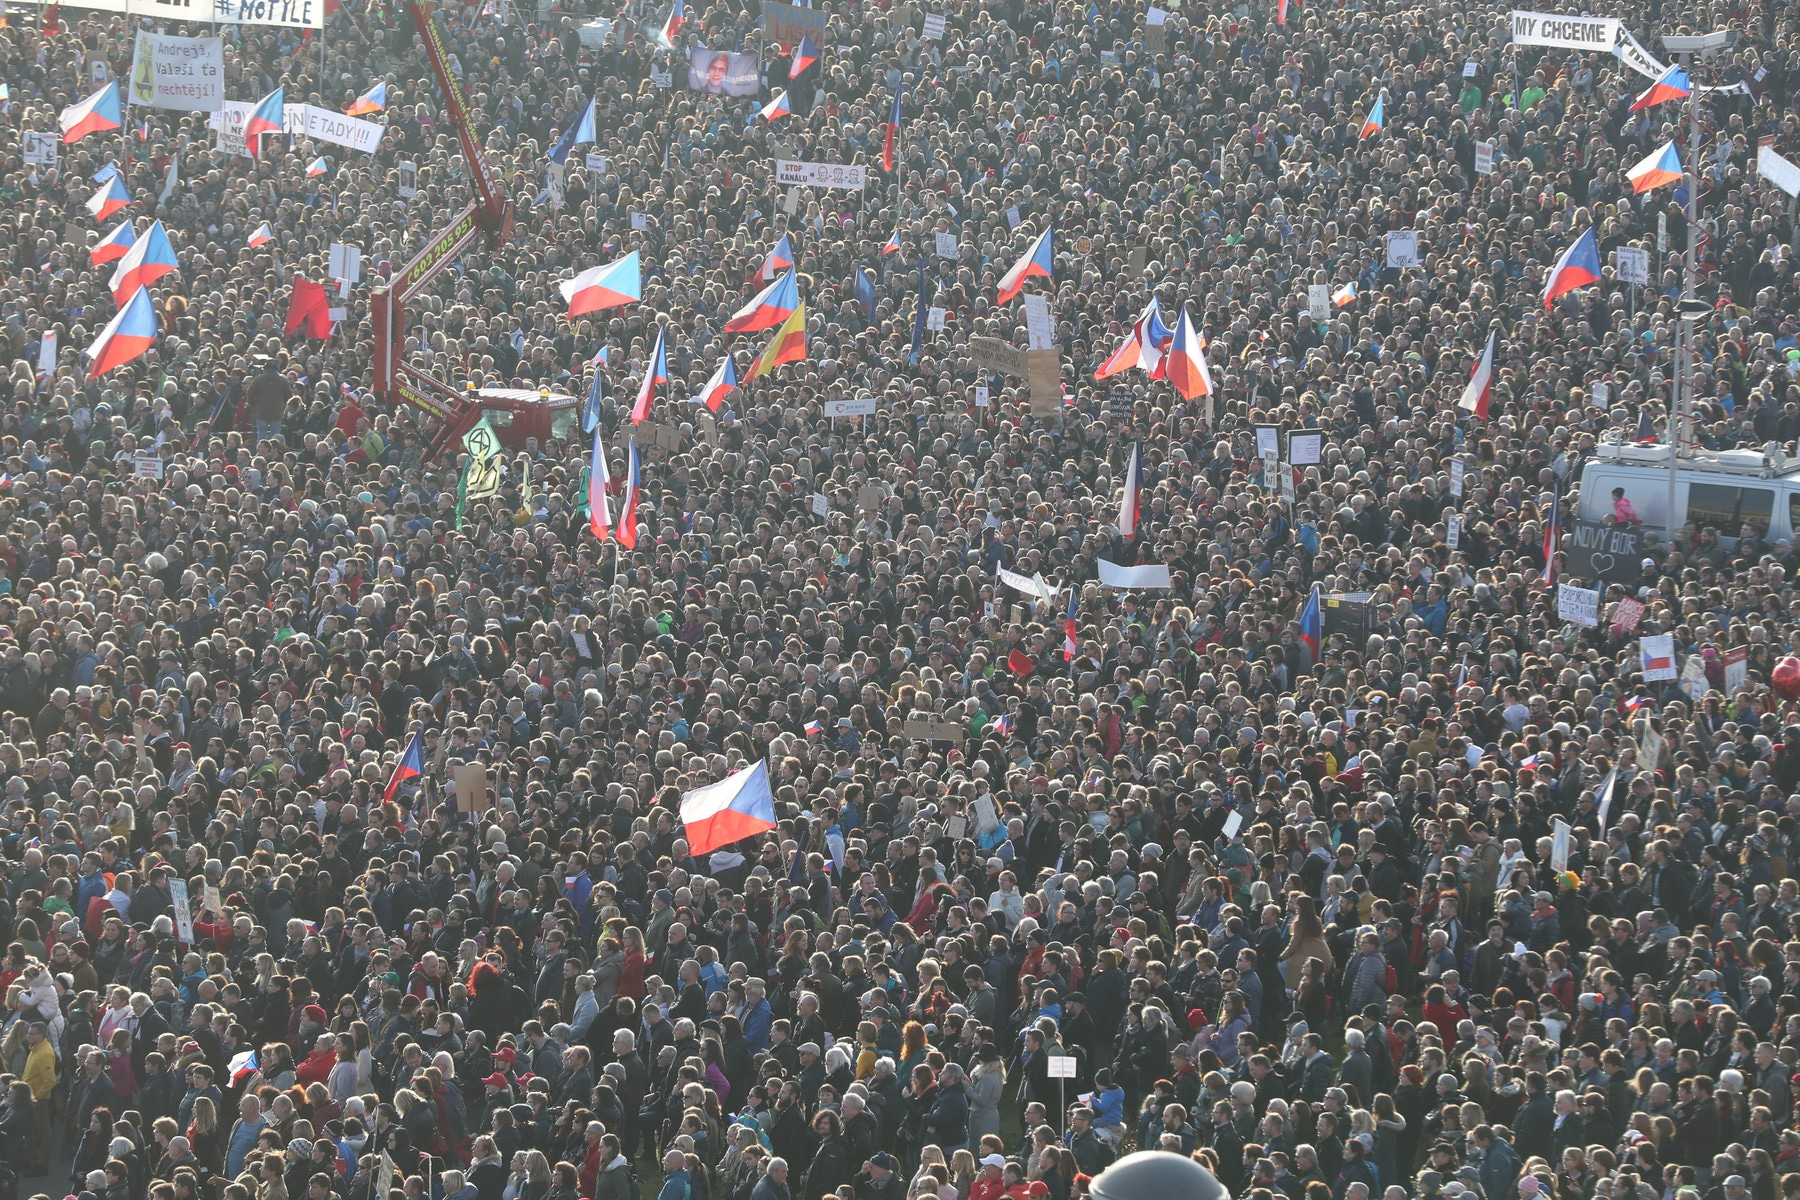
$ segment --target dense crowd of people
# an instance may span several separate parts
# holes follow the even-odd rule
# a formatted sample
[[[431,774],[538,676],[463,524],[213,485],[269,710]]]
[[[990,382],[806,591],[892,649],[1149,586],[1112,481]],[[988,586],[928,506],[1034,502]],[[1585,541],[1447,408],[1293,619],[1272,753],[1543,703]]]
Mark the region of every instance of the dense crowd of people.
[[[274,135],[258,160],[223,150],[206,114],[130,107],[122,129],[26,156],[26,137],[131,64],[135,21],[105,10],[11,5],[0,33],[0,299],[12,403],[0,418],[0,1139],[0,1190],[120,1200],[1083,1200],[1094,1177],[1134,1150],[1192,1156],[1240,1200],[1797,1200],[1800,1196],[1800,707],[1775,678],[1797,635],[1796,548],[1767,527],[1649,529],[1642,582],[1606,592],[1599,626],[1565,625],[1540,577],[1601,438],[1668,438],[1684,253],[1696,257],[1693,441],[1708,449],[1800,447],[1800,306],[1792,203],[1756,172],[1762,144],[1800,158],[1800,14],[1771,0],[1612,12],[1640,36],[1731,28],[1735,44],[1693,70],[1701,138],[1694,227],[1682,185],[1634,196],[1624,171],[1688,124],[1688,101],[1632,110],[1650,80],[1613,55],[1509,45],[1504,9],[1433,4],[832,3],[810,67],[763,33],[760,4],[691,5],[667,50],[668,6],[449,6],[438,16],[478,141],[519,216],[509,240],[469,250],[408,313],[406,358],[449,384],[590,395],[619,481],[633,398],[663,322],[671,376],[653,406],[679,444],[643,444],[636,546],[592,535],[586,434],[510,447],[497,496],[458,497],[459,447],[429,453],[438,418],[373,396],[369,295],[472,198],[469,169],[408,12],[349,0],[320,35],[253,25],[222,32],[230,97],[341,109],[384,80],[386,133],[376,154]],[[161,333],[144,358],[92,380],[82,353],[115,311],[86,200],[109,162],[180,260],[153,288]],[[807,305],[806,356],[733,393],[714,423],[690,402],[729,352],[743,375],[767,338],[722,332],[785,233]],[[1028,343],[1024,304],[997,302],[999,276],[1051,225],[1055,273],[1024,288],[1050,301],[1061,398],[975,364],[972,337]],[[1140,371],[1094,378],[1153,296],[1203,334],[1213,394],[1191,403]],[[779,828],[695,858],[679,816],[682,794],[766,759]],[[282,333],[295,279],[324,280],[332,243],[360,247],[366,270],[328,339]],[[557,284],[639,250],[641,302],[569,321]],[[721,98],[685,86],[691,46],[758,56],[759,94]],[[1268,488],[1256,426],[1321,434],[1321,459]],[[1367,636],[1300,628],[1312,588],[1368,596]],[[777,187],[776,156],[868,167],[864,190]],[[1556,256],[1592,228],[1605,278],[1544,305]],[[1646,681],[1638,635],[1663,633],[1704,681]],[[548,183],[546,154],[593,99],[598,133]],[[1492,328],[1500,332],[1489,408],[1456,404]],[[1097,562],[1170,567],[1167,591],[1102,586]],[[1133,446],[1142,451],[1137,529],[1117,527]],[[1387,267],[1385,234],[1418,230],[1422,265]],[[1618,247],[1652,252],[1648,285],[1616,278]],[[1062,589],[1053,602],[1002,583],[997,568]],[[825,402],[866,397],[874,415],[827,419]],[[1748,674],[1728,684],[1721,651],[1743,646]],[[895,170],[881,163],[896,94]],[[423,772],[395,769],[416,733]],[[782,88],[792,114],[753,117]]]

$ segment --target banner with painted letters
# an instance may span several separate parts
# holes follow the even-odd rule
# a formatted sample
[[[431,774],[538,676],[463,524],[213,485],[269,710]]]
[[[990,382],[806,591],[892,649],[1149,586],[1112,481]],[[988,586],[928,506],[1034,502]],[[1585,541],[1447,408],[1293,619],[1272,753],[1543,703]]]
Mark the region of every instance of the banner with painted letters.
[[[1612,53],[1618,41],[1621,24],[1618,19],[1610,18],[1561,15],[1512,10],[1510,17],[1511,41],[1518,45],[1556,47]]]
[[[157,20],[212,25],[254,25],[318,30],[325,27],[327,0],[61,0],[64,7],[101,11]],[[42,7],[42,0],[11,0],[15,5],[32,4]]]
[[[291,136],[301,136],[371,154],[377,151],[385,131],[384,125],[309,105],[288,103],[283,110],[284,132]],[[212,115],[208,124],[217,132],[217,144],[220,152],[249,157],[242,132],[255,106],[254,102],[226,101],[220,111]]]
[[[129,102],[133,105],[183,111],[218,112],[225,102],[222,45],[221,37],[183,37],[138,31],[129,81]]]

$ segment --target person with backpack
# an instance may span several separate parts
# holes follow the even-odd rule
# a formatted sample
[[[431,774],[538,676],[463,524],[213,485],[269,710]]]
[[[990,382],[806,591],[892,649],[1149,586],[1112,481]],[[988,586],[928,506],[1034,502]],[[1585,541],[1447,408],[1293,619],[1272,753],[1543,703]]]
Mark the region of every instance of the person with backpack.
[[[1345,969],[1344,977],[1344,990],[1348,997],[1349,1011],[1360,1011],[1365,1005],[1383,1003],[1385,996],[1393,992],[1391,977],[1395,974],[1393,966],[1381,953],[1379,938],[1373,931],[1366,931],[1359,937],[1357,952]]]
[[[600,1165],[597,1178],[592,1187],[590,1200],[641,1200],[639,1182],[629,1160],[621,1151],[619,1137],[608,1132],[600,1138]]]

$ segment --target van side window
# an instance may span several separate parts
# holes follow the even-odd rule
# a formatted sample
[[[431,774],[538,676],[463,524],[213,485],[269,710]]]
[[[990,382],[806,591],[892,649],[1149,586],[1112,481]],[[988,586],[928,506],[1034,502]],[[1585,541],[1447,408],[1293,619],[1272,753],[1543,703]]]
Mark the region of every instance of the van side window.
[[[1689,485],[1686,520],[1698,528],[1713,526],[1725,537],[1735,537],[1742,523],[1748,521],[1764,532],[1768,530],[1773,509],[1773,490],[1694,482]]]

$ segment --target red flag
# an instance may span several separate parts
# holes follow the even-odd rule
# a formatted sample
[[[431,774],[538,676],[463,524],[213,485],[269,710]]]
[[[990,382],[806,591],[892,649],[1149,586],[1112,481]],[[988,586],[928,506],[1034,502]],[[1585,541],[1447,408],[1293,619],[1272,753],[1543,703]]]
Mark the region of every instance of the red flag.
[[[1009,654],[1007,660],[1008,669],[1014,674],[1022,677],[1030,674],[1036,669],[1030,656],[1020,649],[1014,649]]]
[[[324,340],[331,336],[332,324],[329,314],[329,303],[324,286],[297,277],[294,282],[289,311],[283,336],[289,336],[302,329],[308,337]]]

